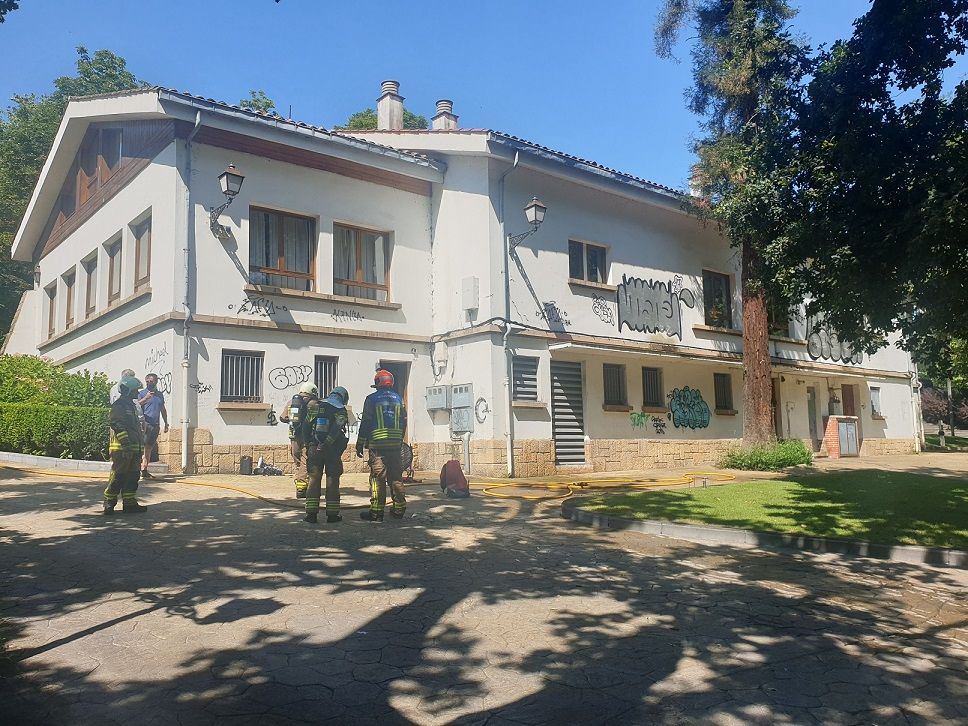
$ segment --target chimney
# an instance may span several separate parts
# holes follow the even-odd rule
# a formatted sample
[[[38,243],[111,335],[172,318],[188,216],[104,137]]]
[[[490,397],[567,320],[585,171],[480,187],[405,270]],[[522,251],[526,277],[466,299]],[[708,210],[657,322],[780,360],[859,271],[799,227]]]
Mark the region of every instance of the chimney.
[[[436,102],[437,113],[432,119],[432,129],[437,130],[453,130],[458,128],[458,117],[453,112],[453,102],[448,99],[441,99]]]
[[[382,94],[377,101],[377,130],[403,130],[404,98],[399,95],[399,82],[394,80],[383,80],[382,85]]]

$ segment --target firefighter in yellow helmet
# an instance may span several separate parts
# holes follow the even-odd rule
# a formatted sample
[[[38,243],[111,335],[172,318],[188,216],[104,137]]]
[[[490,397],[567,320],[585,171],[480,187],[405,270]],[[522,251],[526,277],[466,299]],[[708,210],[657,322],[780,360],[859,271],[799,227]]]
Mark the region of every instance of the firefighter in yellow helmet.
[[[391,516],[402,518],[407,507],[402,480],[402,466],[401,449],[407,423],[407,413],[401,397],[393,388],[395,378],[388,370],[380,369],[375,373],[373,388],[378,389],[365,398],[356,447],[356,455],[362,459],[364,447],[369,450],[371,501],[370,509],[360,513],[361,519],[369,521],[383,521],[388,485],[392,496]]]
[[[307,381],[301,385],[298,392],[282,409],[280,421],[289,424],[289,435],[294,465],[293,469],[296,498],[306,498],[309,478],[304,451],[305,447],[304,428],[307,407],[312,402],[317,400],[318,394],[317,386],[311,382]]]
[[[136,494],[141,476],[140,467],[143,449],[143,434],[135,401],[142,386],[141,382],[132,376],[124,376],[118,384],[119,397],[112,404],[109,415],[110,419],[111,437],[109,451],[112,463],[108,484],[104,491],[103,514],[108,515],[114,514],[119,494],[121,495],[124,514],[146,512],[147,507],[137,502]]]

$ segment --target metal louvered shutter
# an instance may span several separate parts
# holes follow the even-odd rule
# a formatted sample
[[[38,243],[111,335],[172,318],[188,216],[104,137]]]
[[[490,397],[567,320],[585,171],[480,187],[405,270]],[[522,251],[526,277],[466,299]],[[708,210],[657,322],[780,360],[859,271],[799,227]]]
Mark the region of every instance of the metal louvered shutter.
[[[583,414],[582,369],[580,363],[556,361],[552,361],[550,366],[551,376],[552,430],[555,447],[556,465],[585,464],[585,436]]]
[[[731,374],[714,373],[715,408],[718,410],[733,410]]]
[[[662,388],[662,372],[660,368],[646,367],[642,367],[643,389],[643,406],[647,407],[656,408],[665,406],[665,400]]]
[[[537,384],[538,357],[512,356],[512,394],[514,400],[538,401]]]

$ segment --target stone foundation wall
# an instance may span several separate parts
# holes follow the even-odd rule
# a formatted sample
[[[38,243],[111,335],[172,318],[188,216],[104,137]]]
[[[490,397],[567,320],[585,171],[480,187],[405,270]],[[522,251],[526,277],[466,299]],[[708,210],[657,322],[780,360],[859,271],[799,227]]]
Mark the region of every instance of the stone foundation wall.
[[[739,440],[732,439],[687,440],[620,439],[618,440],[593,440],[586,445],[586,452],[595,472],[647,469],[686,468],[703,466],[708,467],[716,465],[730,448],[739,445]]]
[[[860,451],[860,456],[895,455],[900,455],[911,454],[915,452],[914,442],[910,439],[889,439],[872,438],[863,440]]]

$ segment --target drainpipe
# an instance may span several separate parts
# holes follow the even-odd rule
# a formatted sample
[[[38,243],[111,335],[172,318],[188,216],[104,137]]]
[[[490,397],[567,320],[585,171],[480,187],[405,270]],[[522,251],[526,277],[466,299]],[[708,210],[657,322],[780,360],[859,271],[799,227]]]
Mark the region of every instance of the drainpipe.
[[[518,167],[520,153],[516,151],[511,168],[504,172],[499,181],[499,201],[501,230],[503,241],[504,301],[504,322],[503,347],[505,362],[504,388],[506,412],[505,433],[506,442],[507,476],[510,478],[514,477],[514,431],[511,382],[512,361],[508,340],[511,334],[511,299],[509,275],[509,262],[510,252],[509,237],[505,228],[505,178]]]
[[[191,202],[190,188],[192,176],[192,142],[201,125],[201,113],[197,110],[194,126],[186,140],[187,155],[185,192],[186,222],[187,226],[183,259],[184,263],[184,286],[183,309],[185,316],[183,328],[182,389],[182,426],[181,465],[182,473],[188,473],[189,463],[189,430],[190,418],[188,413],[189,399],[190,335],[191,318],[190,295],[190,256],[195,233],[195,222],[194,207]]]

